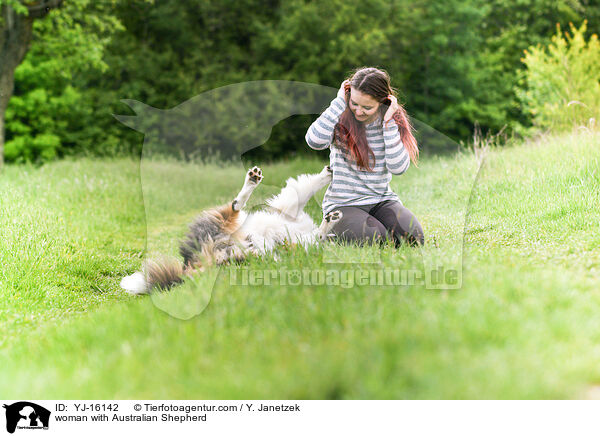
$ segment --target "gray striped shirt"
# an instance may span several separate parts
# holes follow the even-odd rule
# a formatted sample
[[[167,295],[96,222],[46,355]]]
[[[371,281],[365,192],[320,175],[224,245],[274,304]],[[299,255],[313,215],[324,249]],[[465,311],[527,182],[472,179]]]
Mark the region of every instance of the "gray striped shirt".
[[[393,174],[402,174],[407,170],[410,164],[409,154],[403,145],[397,125],[392,119],[385,127],[381,117],[371,123],[365,125],[367,141],[374,154],[375,160],[372,172],[358,168],[348,151],[333,145],[334,129],[346,107],[345,99],[338,96],[313,124],[309,128],[305,138],[309,146],[316,150],[330,149],[330,165],[333,171],[332,181],[325,194],[322,207],[324,215],[338,207],[343,206],[365,205],[374,204],[387,200],[393,200],[400,201],[397,195],[390,189],[389,184]]]

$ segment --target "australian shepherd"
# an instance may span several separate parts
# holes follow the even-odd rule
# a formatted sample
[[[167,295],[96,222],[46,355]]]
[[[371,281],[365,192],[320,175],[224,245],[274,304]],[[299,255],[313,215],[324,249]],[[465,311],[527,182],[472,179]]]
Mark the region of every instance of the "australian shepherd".
[[[256,166],[247,171],[242,189],[231,203],[204,211],[191,223],[186,237],[180,244],[180,253],[183,258],[183,263],[175,259],[163,259],[156,261],[146,261],[142,270],[122,279],[120,286],[132,294],[145,294],[156,288],[166,289],[184,280],[184,278],[213,265],[221,265],[232,261],[241,262],[250,254],[264,255],[272,253],[275,246],[283,244],[300,244],[306,247],[316,244],[325,239],[337,221],[343,217],[341,211],[333,211],[327,214],[318,228],[303,208],[315,193],[331,182],[331,168],[325,167],[319,174],[305,174],[287,180],[286,186],[279,193],[266,201],[266,207],[256,212],[247,212],[243,210],[250,196],[263,179],[262,170]]]

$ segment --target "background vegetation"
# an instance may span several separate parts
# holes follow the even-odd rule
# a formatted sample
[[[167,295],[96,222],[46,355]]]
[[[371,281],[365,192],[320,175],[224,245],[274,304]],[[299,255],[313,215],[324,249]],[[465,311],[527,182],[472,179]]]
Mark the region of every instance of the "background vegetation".
[[[447,0],[367,0],[359,1],[253,0],[126,0],[66,0],[44,18],[35,21],[30,49],[15,74],[15,88],[6,113],[6,160],[42,162],[69,154],[102,155],[139,154],[143,135],[115,122],[112,113],[130,113],[120,99],[134,99],[161,109],[171,108],[203,92],[229,84],[252,80],[277,79],[300,81],[336,87],[356,66],[373,65],[386,68],[400,92],[410,115],[456,140],[468,140],[477,122],[483,132],[530,134],[530,128],[573,127],[574,122],[587,125],[594,111],[585,112],[587,93],[597,95],[598,48],[593,35],[600,29],[600,3],[594,0]],[[304,135],[312,117],[296,116],[281,122],[262,151],[264,156],[279,157],[305,151]],[[556,127],[548,118],[550,110],[559,115],[570,112]],[[560,29],[579,30],[571,37],[565,37]],[[422,141],[423,149],[436,148],[436,142]],[[578,89],[564,89],[575,80]],[[555,49],[545,50],[553,37]],[[581,102],[566,108],[571,99]],[[541,43],[525,55],[524,50]]]

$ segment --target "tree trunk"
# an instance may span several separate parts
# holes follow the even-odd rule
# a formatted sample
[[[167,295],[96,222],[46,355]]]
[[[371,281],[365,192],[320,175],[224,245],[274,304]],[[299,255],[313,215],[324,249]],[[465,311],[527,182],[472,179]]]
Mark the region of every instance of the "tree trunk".
[[[33,23],[35,19],[42,18],[48,14],[50,10],[60,6],[63,0],[38,0],[37,2],[29,1],[26,5],[29,15],[17,14],[12,7],[4,4],[0,7],[0,170],[4,162],[4,141],[5,137],[4,122],[6,109],[14,88],[14,71],[22,61],[26,54],[32,37]]]
[[[12,94],[14,83],[14,70],[7,66],[5,59],[4,53],[0,51],[0,58],[1,62],[0,67],[0,169],[2,168],[4,161],[4,150],[5,130],[4,126],[5,122],[5,114],[8,102]]]
[[[4,135],[5,137],[4,130],[4,113],[5,111],[0,108],[0,172],[2,168],[4,163]]]
[[[4,140],[5,136],[4,127],[4,118],[6,109],[14,88],[14,71],[23,59],[27,51],[32,35],[33,21],[34,19],[33,14],[27,16],[15,13],[12,7],[3,5],[0,9],[3,21],[0,27],[0,169],[4,161]]]

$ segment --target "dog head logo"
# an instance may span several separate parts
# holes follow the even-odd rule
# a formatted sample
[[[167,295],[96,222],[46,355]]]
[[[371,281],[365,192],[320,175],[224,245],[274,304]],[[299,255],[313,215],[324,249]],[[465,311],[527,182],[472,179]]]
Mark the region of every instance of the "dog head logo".
[[[163,254],[165,247],[165,238],[173,222],[165,222],[165,207],[180,215],[193,215],[202,209],[231,198],[214,198],[214,190],[207,189],[207,181],[220,185],[231,186],[238,183],[228,179],[230,172],[222,171],[218,164],[209,164],[225,160],[239,167],[239,174],[243,174],[250,164],[242,161],[243,154],[264,144],[270,137],[274,126],[290,116],[304,114],[320,114],[335,96],[336,88],[307,83],[275,80],[243,82],[211,90],[190,99],[171,109],[161,110],[134,100],[123,100],[136,114],[114,116],[125,125],[144,134],[140,173],[147,228],[146,251],[148,258]],[[201,313],[209,304],[218,275],[218,268],[207,268],[205,272],[190,279],[193,286],[178,292],[152,292],[151,299],[158,308],[179,319],[189,319]],[[438,256],[439,250],[423,250],[424,271],[434,271],[441,264],[450,265],[447,269],[459,270],[459,278],[451,284],[428,283],[429,288],[458,289],[461,284],[463,238],[470,192],[465,190],[456,201],[465,207],[458,213],[452,208],[444,213],[457,215],[456,227],[442,256]],[[457,150],[459,144],[425,124],[413,119],[420,145],[438,150]],[[154,156],[174,156],[193,161],[209,162],[205,168],[191,165],[184,168],[157,164]],[[353,263],[353,259],[339,258],[337,251],[325,248],[323,258],[324,263]],[[472,186],[481,167],[473,158],[474,164],[465,176]],[[265,195],[274,194],[282,188],[263,184],[261,190]],[[176,177],[184,188],[173,189],[169,186]],[[379,256],[375,255],[368,263],[379,263]],[[176,234],[172,231],[169,239],[176,239]]]
[[[2,406],[6,409],[6,428],[9,433],[14,433],[17,428],[22,429],[48,429],[50,416],[51,412],[48,410],[34,403],[24,401]]]

